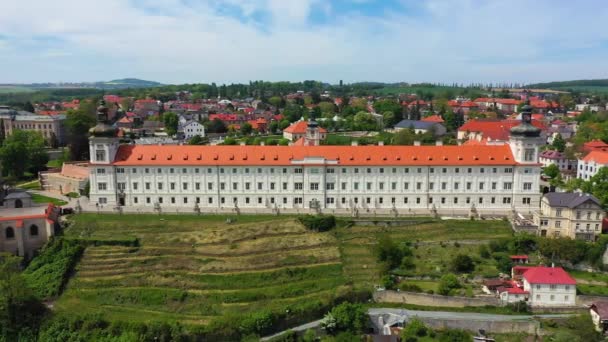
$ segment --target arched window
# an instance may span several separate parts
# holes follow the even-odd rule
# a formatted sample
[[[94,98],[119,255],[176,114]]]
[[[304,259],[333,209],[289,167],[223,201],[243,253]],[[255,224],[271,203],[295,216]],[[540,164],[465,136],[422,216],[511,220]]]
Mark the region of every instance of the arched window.
[[[6,239],[11,239],[15,238],[15,236],[14,229],[11,227],[7,227],[5,231],[5,235]]]
[[[36,225],[31,225],[30,228],[30,235],[33,236],[38,236],[39,232],[38,230],[38,226]]]

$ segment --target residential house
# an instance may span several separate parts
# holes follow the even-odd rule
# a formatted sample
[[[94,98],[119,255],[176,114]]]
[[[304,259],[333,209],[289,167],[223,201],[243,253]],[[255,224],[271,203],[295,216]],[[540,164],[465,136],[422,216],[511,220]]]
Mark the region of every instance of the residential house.
[[[308,121],[300,120],[292,124],[283,130],[283,137],[291,142],[295,142],[302,138],[306,137],[308,129],[309,123]],[[319,140],[325,140],[327,136],[327,130],[321,127],[318,127]]]
[[[431,115],[421,119],[420,121],[428,122],[432,122],[436,123],[443,124],[444,122],[443,118],[439,115]]]
[[[604,333],[608,332],[608,300],[604,301],[596,301],[591,304],[589,308],[592,321],[597,331]]]
[[[577,111],[581,111],[581,112],[587,109],[592,112],[597,112],[606,110],[606,107],[600,104],[576,104],[575,106],[575,110]]]
[[[419,120],[402,120],[394,126],[394,131],[399,131],[403,129],[413,129],[416,134],[422,134],[426,133],[431,132],[437,137],[442,136],[446,134],[447,130],[444,125],[436,122],[432,122]]]
[[[565,153],[554,150],[545,150],[539,154],[539,162],[545,167],[554,164],[558,166],[561,171],[567,171],[576,170],[578,161],[575,159],[568,159]]]
[[[205,137],[205,127],[197,121],[190,121],[183,124],[180,124],[178,130],[178,135],[184,139],[188,140],[196,136]]]
[[[604,212],[598,199],[592,195],[581,193],[561,193],[553,192],[545,194],[541,200],[540,209],[533,213],[533,218],[534,224],[538,226],[538,233],[540,236],[553,237],[568,237],[574,239],[579,239],[589,241],[595,241],[601,233],[601,227],[604,216]]]
[[[576,282],[562,267],[552,267],[538,266],[536,267],[528,267],[521,276],[523,287],[523,293],[527,292],[528,304],[533,307],[570,307],[576,305]]]
[[[597,139],[589,141],[583,144],[583,150],[586,154],[587,153],[595,151],[601,151],[608,152],[608,144],[607,144],[601,140]]]
[[[139,99],[134,102],[134,111],[139,117],[146,118],[151,116],[158,115],[160,110],[160,106],[159,101],[152,99]]]
[[[603,167],[608,167],[608,151],[602,151],[596,150],[589,153],[583,158],[578,160],[578,164],[577,177],[584,180],[588,180],[596,174]]]

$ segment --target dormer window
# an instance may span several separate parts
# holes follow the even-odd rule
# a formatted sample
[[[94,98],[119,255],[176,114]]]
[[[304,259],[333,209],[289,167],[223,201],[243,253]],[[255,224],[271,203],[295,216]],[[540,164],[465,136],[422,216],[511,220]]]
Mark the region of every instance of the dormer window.
[[[535,152],[534,149],[525,149],[524,152],[524,161],[536,161],[534,160],[534,156]]]
[[[96,153],[96,161],[101,162],[105,161],[106,160],[105,155],[105,151],[103,150],[97,150]]]

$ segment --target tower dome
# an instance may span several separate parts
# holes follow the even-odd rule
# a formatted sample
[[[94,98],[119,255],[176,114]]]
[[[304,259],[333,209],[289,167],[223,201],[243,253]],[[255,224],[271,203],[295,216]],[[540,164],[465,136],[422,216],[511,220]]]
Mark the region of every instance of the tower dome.
[[[89,132],[92,137],[114,137],[117,135],[118,129],[113,127],[108,124],[108,108],[107,108],[104,100],[102,99],[98,108],[97,109],[97,125],[91,128]]]
[[[532,113],[532,107],[528,104],[522,107],[521,117],[523,121],[518,125],[510,129],[511,136],[535,137],[539,137],[541,133],[541,129],[532,125],[531,121]]]

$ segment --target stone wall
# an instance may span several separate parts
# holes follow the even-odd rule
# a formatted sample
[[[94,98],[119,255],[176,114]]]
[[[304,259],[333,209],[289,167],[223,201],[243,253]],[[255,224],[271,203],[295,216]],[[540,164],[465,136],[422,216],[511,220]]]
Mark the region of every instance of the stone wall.
[[[378,291],[374,293],[373,297],[376,302],[395,303],[401,303],[428,306],[447,307],[483,306],[500,306],[502,302],[497,298],[492,296],[484,297],[462,297],[446,296],[426,294],[424,293],[388,291]]]
[[[509,322],[505,321],[488,321],[476,320],[454,319],[418,318],[427,325],[435,329],[443,329],[447,328],[467,330],[474,333],[478,333],[481,328],[488,333],[504,333],[521,332],[533,335],[539,334],[540,324],[538,321],[513,321]]]

